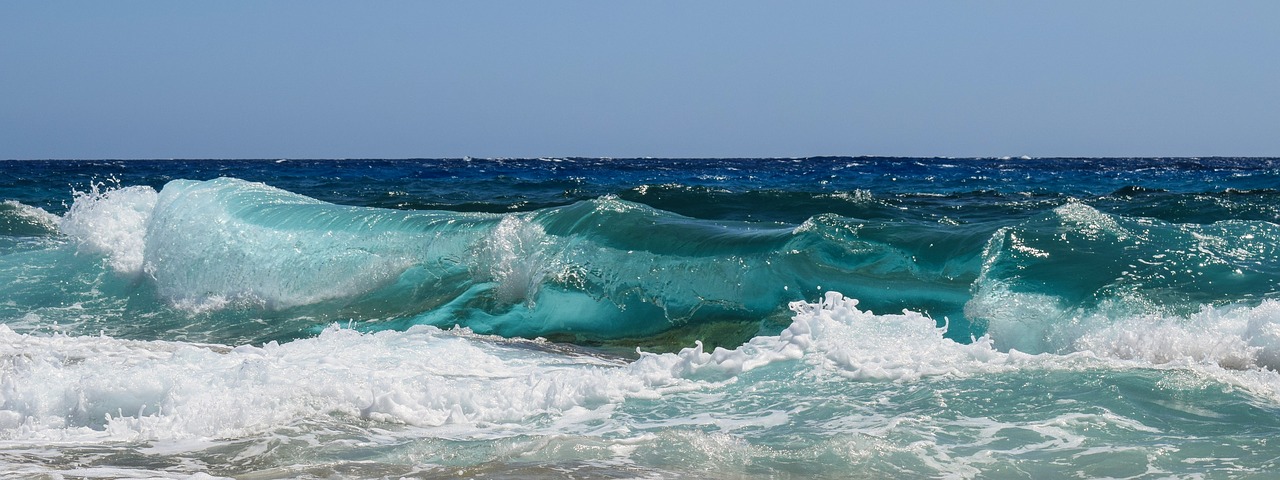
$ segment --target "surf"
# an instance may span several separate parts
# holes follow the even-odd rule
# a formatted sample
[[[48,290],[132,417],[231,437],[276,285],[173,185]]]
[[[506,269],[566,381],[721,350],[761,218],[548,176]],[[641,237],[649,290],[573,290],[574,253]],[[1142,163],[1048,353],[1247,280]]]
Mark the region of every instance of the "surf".
[[[871,477],[1053,475],[1129,478],[1162,475],[1264,474],[1278,467],[1267,441],[1280,431],[1280,306],[1274,161],[1251,159],[926,159],[822,158],[774,160],[637,160],[613,159],[354,161],[62,162],[6,163],[0,194],[0,466],[19,475],[115,477],[481,476],[835,476],[855,470]]]

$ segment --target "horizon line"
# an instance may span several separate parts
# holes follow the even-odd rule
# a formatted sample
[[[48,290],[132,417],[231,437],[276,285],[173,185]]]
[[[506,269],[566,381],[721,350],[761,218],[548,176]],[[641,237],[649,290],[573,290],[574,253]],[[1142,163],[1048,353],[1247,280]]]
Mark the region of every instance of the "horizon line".
[[[12,158],[0,159],[7,162],[18,161],[272,161],[276,162],[299,161],[368,161],[372,160],[391,161],[435,160],[480,161],[522,161],[575,160],[704,160],[797,160],[842,158],[861,159],[929,159],[952,160],[1053,160],[1073,159],[1080,160],[1168,159],[1173,160],[1224,159],[1276,159],[1280,156],[1256,155],[1238,156],[1234,155],[1140,156],[1127,155],[1119,156],[1074,156],[1070,155],[1034,156],[1021,155],[981,156],[919,156],[887,155],[812,155],[808,156],[765,156],[757,157],[735,156],[563,156],[505,156],[483,157],[479,156],[405,157],[189,157],[79,158]]]

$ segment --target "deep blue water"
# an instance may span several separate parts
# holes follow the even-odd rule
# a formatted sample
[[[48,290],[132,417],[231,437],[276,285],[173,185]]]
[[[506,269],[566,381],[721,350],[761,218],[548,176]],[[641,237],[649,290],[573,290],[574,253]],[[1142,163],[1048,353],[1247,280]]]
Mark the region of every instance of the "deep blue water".
[[[1045,475],[1134,477],[1267,475],[1280,452],[1266,443],[1280,428],[1280,159],[941,159],[824,157],[797,159],[696,159],[5,161],[0,169],[0,465],[31,474],[179,476],[196,472],[232,476],[703,476],[935,476],[1041,478]]]

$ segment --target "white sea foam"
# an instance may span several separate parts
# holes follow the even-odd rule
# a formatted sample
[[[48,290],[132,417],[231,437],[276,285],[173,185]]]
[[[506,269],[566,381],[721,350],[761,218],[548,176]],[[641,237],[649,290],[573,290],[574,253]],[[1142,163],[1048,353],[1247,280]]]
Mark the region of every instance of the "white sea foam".
[[[1075,343],[1076,349],[1118,358],[1134,358],[1157,364],[1180,362],[1193,362],[1215,364],[1225,368],[1241,370],[1264,368],[1280,371],[1280,302],[1270,300],[1253,307],[1237,305],[1218,307],[1206,307],[1194,314],[1186,316],[1141,315],[1123,318],[1084,334]],[[1092,324],[1102,324],[1104,319],[1087,321]]]
[[[545,277],[556,273],[557,262],[547,254],[551,241],[541,226],[531,222],[524,216],[508,215],[501,220],[490,235],[481,244],[476,253],[477,259],[476,266],[488,270],[484,272],[477,272],[494,280],[497,284],[494,290],[498,300],[508,303],[524,302],[531,306]]]
[[[816,303],[795,302],[793,323],[779,335],[760,336],[737,348],[706,351],[701,344],[670,354],[644,354],[632,362],[567,352],[538,341],[509,340],[429,327],[371,333],[331,327],[316,337],[279,344],[234,347],[93,337],[24,335],[0,324],[0,441],[11,448],[24,445],[94,445],[109,442],[156,443],[155,451],[198,450],[244,438],[270,438],[273,431],[311,424],[373,425],[380,442],[395,444],[397,435],[448,439],[452,441],[510,439],[511,451],[560,462],[578,448],[599,448],[593,455],[631,461],[655,454],[669,456],[671,448],[725,467],[780,455],[735,433],[793,424],[806,408],[784,408],[786,398],[768,398],[747,410],[698,412],[699,403],[725,401],[725,391],[748,391],[759,380],[766,392],[830,388],[833,382],[870,382],[870,390],[910,399],[916,382],[942,380],[949,386],[972,377],[1058,370],[1070,372],[1167,369],[1187,370],[1191,375],[1168,375],[1168,382],[1187,382],[1187,389],[1201,389],[1205,382],[1234,386],[1280,402],[1280,376],[1257,368],[1230,370],[1215,363],[1190,360],[1164,362],[1163,351],[1186,357],[1184,338],[1148,344],[1179,327],[1140,338],[1099,330],[1089,350],[1063,355],[998,352],[987,337],[965,345],[944,338],[933,320],[915,313],[877,315],[856,309],[857,301],[832,292]],[[1082,428],[1104,428],[1153,433],[1151,426],[1101,411],[1080,413],[1070,407],[1044,418],[931,418],[916,407],[899,417],[880,413],[884,406],[868,405],[868,411],[822,420],[841,433],[819,447],[850,462],[887,462],[906,454],[929,470],[980,472],[993,455],[1011,458],[1028,451],[1086,452]],[[1253,333],[1256,345],[1225,345],[1221,352],[1268,351],[1280,303],[1266,303],[1254,308],[1208,310],[1198,317],[1205,325],[1228,324]],[[673,405],[693,403],[662,418],[639,420],[622,413],[624,405],[680,397]],[[979,434],[955,446],[923,441],[940,428]],[[1035,442],[1010,442],[1008,435],[1037,437]],[[1219,358],[1235,358],[1211,348],[1201,350]],[[547,439],[527,446],[526,434]],[[622,439],[592,441],[602,435],[622,435]],[[937,393],[938,407],[946,410],[946,398]],[[488,452],[475,461],[483,462],[500,453]],[[1124,351],[1145,344],[1151,351]],[[239,455],[262,454],[250,448]]]
[[[965,345],[943,339],[931,319],[912,313],[879,316],[857,310],[855,302],[832,292],[819,304],[796,303],[796,321],[780,335],[758,337],[738,348],[706,352],[700,344],[675,354],[646,354],[628,364],[587,356],[555,354],[508,341],[427,327],[365,334],[333,327],[314,338],[261,346],[221,347],[157,341],[143,342],[100,337],[42,336],[19,334],[0,324],[0,438],[7,440],[81,441],[205,438],[234,438],[263,432],[299,421],[334,415],[456,431],[465,436],[523,428],[536,416],[570,417],[579,425],[608,416],[609,407],[633,398],[656,398],[675,392],[711,388],[755,368],[786,361],[814,375],[834,375],[851,379],[909,381],[932,375],[960,375],[1000,367],[1010,356],[994,351],[985,340]]]
[[[87,192],[74,192],[75,201],[69,210],[60,220],[59,228],[62,233],[74,239],[84,251],[106,256],[112,269],[126,275],[136,275],[142,272],[146,242],[146,230],[159,195],[153,188],[140,186],[111,189],[96,184]]]
[[[300,421],[337,416],[439,429],[462,437],[533,428],[533,418],[570,419],[571,426],[557,421],[553,430],[564,434],[606,419],[614,406],[635,398],[655,398],[687,391],[712,389],[763,366],[781,364],[816,379],[824,377],[861,381],[914,382],[926,377],[962,377],[1028,368],[1066,368],[1092,357],[1034,356],[996,351],[987,337],[965,345],[945,339],[933,320],[915,313],[877,315],[856,309],[857,302],[832,291],[819,303],[794,302],[795,321],[779,335],[758,337],[734,349],[717,348],[708,353],[700,344],[673,354],[645,354],[630,364],[583,355],[552,353],[533,344],[419,326],[404,332],[363,333],[333,327],[313,338],[260,346],[222,347],[158,341],[140,342],[101,337],[41,336],[20,334],[0,325],[0,438],[10,441],[132,441],[160,439],[236,438],[265,432]]]
[[[914,380],[926,376],[967,373],[1000,365],[1008,360],[1008,356],[994,350],[988,338],[977,339],[973,343],[961,344],[944,338],[945,328],[938,328],[934,320],[914,312],[905,311],[896,315],[878,315],[856,309],[858,300],[845,298],[838,292],[828,292],[819,303],[793,302],[790,307],[796,314],[791,325],[778,336],[756,337],[746,344],[732,350],[719,348],[710,353],[704,352],[701,344],[678,353],[680,360],[673,367],[678,376],[696,378],[728,378],[754,368],[781,360],[802,360],[816,372],[825,372],[859,380]]]
[[[589,357],[550,356],[533,349],[511,348],[421,326],[406,332],[361,333],[333,328],[315,338],[279,344],[222,348],[163,342],[137,342],[104,338],[20,335],[0,325],[0,343],[3,377],[0,382],[0,438],[55,441],[232,438],[263,432],[298,421],[334,415],[421,426],[467,425],[476,428],[519,424],[537,414],[559,414],[597,407],[652,388],[633,376],[610,375],[614,365]]]
[[[29,223],[51,230],[56,230],[62,218],[50,213],[41,208],[29,205],[13,200],[5,200],[0,203],[7,206],[18,214]]]
[[[930,371],[900,360],[886,365],[883,358],[859,357],[840,347],[856,334],[831,322],[875,319],[831,295],[822,306],[798,306],[797,322],[780,336],[758,338],[738,349],[704,352],[699,345],[676,354],[646,355],[631,364],[621,365],[589,357],[550,355],[537,349],[507,347],[502,343],[421,326],[405,332],[360,333],[332,327],[315,338],[258,347],[213,348],[179,343],[126,341],[109,338],[23,335],[0,324],[0,436],[7,440],[120,440],[240,437],[313,417],[335,415],[428,427],[513,428],[538,415],[593,417],[599,408],[635,397],[655,398],[667,391],[704,387],[772,362],[798,360],[818,351],[809,363],[857,378],[902,378]],[[893,332],[937,335],[927,318],[876,319],[891,324],[899,320],[921,323],[924,328],[892,328]],[[946,358],[935,359],[939,369],[945,369]],[[989,352],[980,345],[963,348]],[[938,352],[919,351],[921,358]]]
[[[1256,305],[1238,304],[1219,306],[1206,306],[1188,316],[1163,312],[1139,298],[1117,298],[1088,309],[1063,307],[1062,302],[1052,295],[1012,291],[999,282],[984,282],[964,309],[967,316],[984,320],[994,345],[1002,351],[1017,350],[1034,353],[1047,352],[1061,354],[1083,352],[1107,358],[1138,360],[1155,365],[1198,363],[1238,370],[1262,369],[1280,370],[1280,302],[1268,299]]]

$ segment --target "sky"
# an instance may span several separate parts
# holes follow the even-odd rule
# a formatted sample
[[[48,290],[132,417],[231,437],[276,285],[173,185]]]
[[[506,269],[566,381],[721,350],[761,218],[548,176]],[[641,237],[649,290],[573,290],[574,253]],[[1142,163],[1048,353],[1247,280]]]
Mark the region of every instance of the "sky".
[[[771,1],[201,1],[0,1],[0,159],[111,158],[736,157],[795,157],[819,155],[969,156],[1280,156],[1280,2],[1272,1]]]

